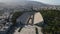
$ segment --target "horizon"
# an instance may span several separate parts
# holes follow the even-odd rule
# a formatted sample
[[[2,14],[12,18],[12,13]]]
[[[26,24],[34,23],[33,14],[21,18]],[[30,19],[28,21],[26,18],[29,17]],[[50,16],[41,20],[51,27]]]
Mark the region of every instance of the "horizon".
[[[0,0],[0,2],[5,3],[9,3],[13,2],[11,3],[18,2],[29,1],[35,1],[40,2],[45,4],[56,5],[60,5],[60,1],[59,3],[60,0]]]
[[[34,1],[41,2],[46,4],[55,5],[60,5],[60,1],[59,3],[60,0],[0,0],[0,2],[5,3],[11,3],[18,2],[29,1]]]

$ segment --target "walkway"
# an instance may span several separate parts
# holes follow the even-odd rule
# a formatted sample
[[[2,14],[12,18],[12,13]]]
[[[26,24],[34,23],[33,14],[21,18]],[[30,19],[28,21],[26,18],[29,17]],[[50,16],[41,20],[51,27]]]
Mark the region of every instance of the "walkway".
[[[13,34],[43,34],[41,31],[42,28],[37,26],[33,26],[30,25],[23,27],[23,29],[19,32],[18,33],[19,27],[16,31],[15,29],[15,33]]]

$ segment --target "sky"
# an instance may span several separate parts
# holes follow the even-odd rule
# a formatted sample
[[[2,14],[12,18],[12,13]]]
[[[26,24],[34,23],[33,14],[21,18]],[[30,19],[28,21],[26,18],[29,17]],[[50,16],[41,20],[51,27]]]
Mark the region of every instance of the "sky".
[[[18,1],[16,2],[21,1],[34,1],[41,2],[47,4],[58,5],[60,5],[60,0],[0,0],[0,2],[7,2],[5,3],[10,2],[15,2]]]
[[[60,5],[60,0],[33,0],[36,1],[48,4],[56,5]]]

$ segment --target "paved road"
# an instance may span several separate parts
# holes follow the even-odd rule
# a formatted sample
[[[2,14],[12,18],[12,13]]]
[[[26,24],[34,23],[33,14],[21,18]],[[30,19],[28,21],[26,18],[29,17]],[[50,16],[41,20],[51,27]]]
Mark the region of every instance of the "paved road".
[[[25,13],[17,19],[17,23],[20,22],[24,23],[22,24],[27,24],[27,22],[32,14],[35,14],[32,12],[27,12]]]

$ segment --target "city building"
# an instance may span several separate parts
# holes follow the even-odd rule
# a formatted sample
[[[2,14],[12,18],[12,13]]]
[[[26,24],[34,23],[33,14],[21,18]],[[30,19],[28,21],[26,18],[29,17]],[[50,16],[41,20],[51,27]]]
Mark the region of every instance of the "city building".
[[[10,15],[9,13],[5,13],[1,15],[0,18],[0,34],[6,34],[12,25],[12,22],[10,21],[8,22],[9,19],[8,19]]]

